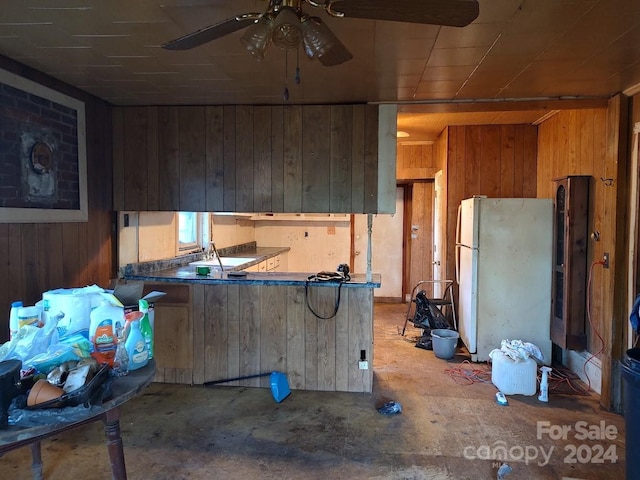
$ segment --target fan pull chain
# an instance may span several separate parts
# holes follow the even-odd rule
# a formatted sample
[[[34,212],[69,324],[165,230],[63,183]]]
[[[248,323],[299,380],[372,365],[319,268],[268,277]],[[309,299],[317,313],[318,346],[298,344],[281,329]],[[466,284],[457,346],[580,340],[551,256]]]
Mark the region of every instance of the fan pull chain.
[[[283,93],[283,97],[284,101],[288,101],[289,100],[289,96],[288,81],[287,82],[288,74],[288,50],[285,50],[285,85]]]
[[[301,82],[300,70],[299,65],[299,48],[297,48],[296,51],[297,56],[296,61],[296,67],[295,82],[298,86]]]

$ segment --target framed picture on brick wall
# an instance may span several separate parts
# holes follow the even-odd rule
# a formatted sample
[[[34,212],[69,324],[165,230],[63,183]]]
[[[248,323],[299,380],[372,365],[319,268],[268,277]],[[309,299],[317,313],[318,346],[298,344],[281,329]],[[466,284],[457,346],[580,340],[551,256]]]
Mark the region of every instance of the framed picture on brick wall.
[[[83,102],[34,82],[0,69],[0,223],[63,222],[84,222],[88,219],[85,120],[85,107]]]

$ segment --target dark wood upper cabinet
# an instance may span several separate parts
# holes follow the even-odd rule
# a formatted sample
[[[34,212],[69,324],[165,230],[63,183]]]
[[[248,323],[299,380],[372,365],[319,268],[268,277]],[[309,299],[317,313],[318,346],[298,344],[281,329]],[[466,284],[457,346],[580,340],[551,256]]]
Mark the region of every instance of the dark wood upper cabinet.
[[[554,179],[554,215],[555,219],[554,232],[553,299],[551,327],[551,338],[554,343],[565,349],[582,350],[587,347],[586,320],[588,225],[590,176],[568,176]]]
[[[139,107],[115,107],[113,113],[114,170],[114,210],[138,210],[319,213],[394,213],[395,209],[395,107],[366,105],[294,105],[290,106],[223,106]]]

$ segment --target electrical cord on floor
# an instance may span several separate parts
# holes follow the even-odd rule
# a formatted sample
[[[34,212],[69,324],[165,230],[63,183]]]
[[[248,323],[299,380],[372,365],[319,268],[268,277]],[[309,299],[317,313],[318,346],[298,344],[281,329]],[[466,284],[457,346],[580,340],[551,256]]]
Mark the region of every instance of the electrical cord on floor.
[[[587,396],[591,394],[580,385],[581,381],[580,377],[574,373],[568,370],[562,370],[563,367],[554,366],[553,370],[548,373],[548,388],[550,393],[573,395],[582,395]],[[541,379],[541,375],[538,373],[538,383]]]
[[[471,385],[475,383],[491,383],[491,373],[489,370],[477,367],[467,360],[464,360],[459,367],[445,369],[444,372],[452,378],[458,385]]]

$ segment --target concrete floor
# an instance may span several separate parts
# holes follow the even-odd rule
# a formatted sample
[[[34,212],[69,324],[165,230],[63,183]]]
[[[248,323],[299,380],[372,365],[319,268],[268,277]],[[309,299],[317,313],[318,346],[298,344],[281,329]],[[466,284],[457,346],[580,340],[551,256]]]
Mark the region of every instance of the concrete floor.
[[[413,338],[420,332],[410,325],[404,338],[397,333],[404,320],[406,305],[376,304],[375,312],[374,392],[370,394],[295,391],[279,405],[267,389],[231,387],[194,387],[153,384],[140,396],[123,407],[121,424],[129,479],[344,479],[495,479],[502,460],[492,460],[491,452],[505,448],[511,472],[505,479],[624,479],[624,418],[601,410],[597,395],[585,396],[553,394],[546,405],[535,397],[509,396],[507,408],[495,404],[495,388],[491,383],[458,384],[446,370],[466,368],[462,353],[449,362],[435,357],[432,351],[415,348]],[[86,480],[111,478],[101,424],[92,424],[42,442],[45,478],[50,480],[75,478]],[[24,448],[0,457],[0,479],[30,479],[30,449]],[[403,413],[386,417],[375,409],[391,399],[402,404]],[[547,422],[552,432],[570,428],[565,438],[552,439],[546,432],[538,433],[537,422]],[[582,439],[579,421],[583,421],[593,439]]]

